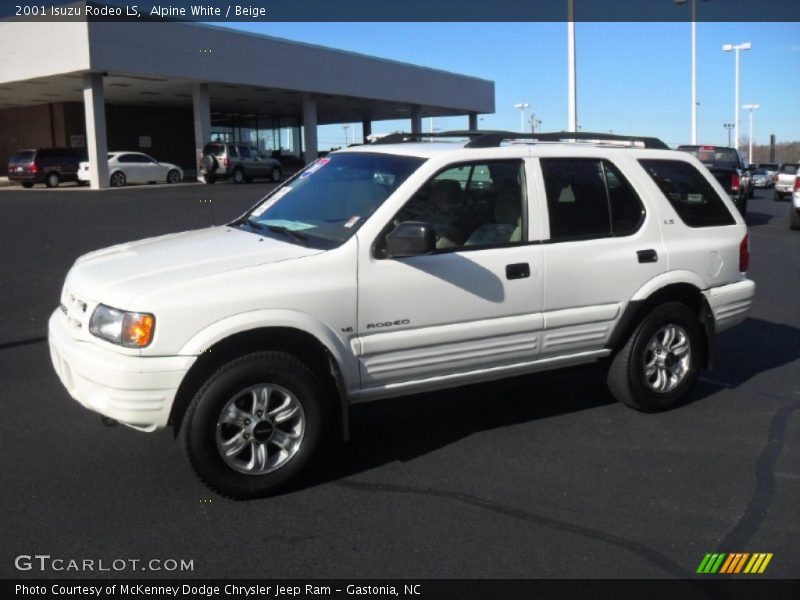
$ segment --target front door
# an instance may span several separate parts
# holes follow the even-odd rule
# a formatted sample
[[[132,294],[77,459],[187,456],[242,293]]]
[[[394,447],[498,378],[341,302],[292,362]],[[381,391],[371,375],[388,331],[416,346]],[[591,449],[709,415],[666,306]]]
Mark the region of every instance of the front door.
[[[499,371],[534,360],[539,352],[539,338],[542,321],[543,283],[542,245],[528,242],[537,219],[529,207],[526,172],[528,163],[521,150],[517,159],[471,161],[447,166],[424,184],[395,215],[376,240],[358,239],[361,247],[359,269],[358,351],[364,395],[392,395],[484,378],[487,371]],[[404,221],[421,221],[432,225],[436,233],[436,252],[426,255],[403,258],[386,258],[381,237]]]

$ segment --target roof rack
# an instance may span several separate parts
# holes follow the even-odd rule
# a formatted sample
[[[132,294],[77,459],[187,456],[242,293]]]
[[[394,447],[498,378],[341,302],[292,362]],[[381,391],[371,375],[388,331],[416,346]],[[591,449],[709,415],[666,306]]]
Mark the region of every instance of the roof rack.
[[[417,142],[433,138],[470,138],[464,148],[480,148],[499,147],[504,141],[527,140],[535,142],[576,142],[608,144],[620,146],[634,146],[658,149],[668,149],[667,145],[658,138],[639,136],[628,136],[605,133],[583,132],[549,132],[528,134],[503,131],[450,131],[435,133],[416,133],[396,132],[375,140],[371,144],[389,144]]]

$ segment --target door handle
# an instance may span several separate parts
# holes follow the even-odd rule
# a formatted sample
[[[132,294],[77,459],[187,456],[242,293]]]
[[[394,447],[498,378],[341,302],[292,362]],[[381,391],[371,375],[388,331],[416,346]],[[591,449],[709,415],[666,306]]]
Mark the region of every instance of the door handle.
[[[530,268],[528,263],[516,263],[514,264],[510,264],[506,266],[506,278],[509,280],[526,278],[530,276]]]
[[[645,250],[637,250],[638,263],[653,263],[658,261],[657,251],[653,249],[647,249]]]

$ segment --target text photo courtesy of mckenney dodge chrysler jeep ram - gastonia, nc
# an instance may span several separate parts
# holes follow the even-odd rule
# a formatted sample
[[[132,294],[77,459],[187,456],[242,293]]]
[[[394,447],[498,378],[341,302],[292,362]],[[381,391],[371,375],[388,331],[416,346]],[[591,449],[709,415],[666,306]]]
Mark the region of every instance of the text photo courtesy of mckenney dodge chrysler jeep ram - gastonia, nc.
[[[748,278],[749,243],[745,221],[721,185],[694,155],[668,149],[660,140],[585,133],[524,135],[498,132],[455,132],[432,137],[398,134],[332,153],[306,167],[229,224],[117,245],[79,257],[66,276],[60,303],[48,322],[52,363],[68,393],[84,406],[108,418],[146,432],[173,427],[197,475],[216,492],[239,499],[269,494],[296,484],[333,438],[348,437],[348,410],[351,404],[599,361],[608,366],[607,384],[614,397],[632,408],[651,413],[674,407],[685,398],[701,369],[712,367],[716,334],[744,320],[756,288]]]

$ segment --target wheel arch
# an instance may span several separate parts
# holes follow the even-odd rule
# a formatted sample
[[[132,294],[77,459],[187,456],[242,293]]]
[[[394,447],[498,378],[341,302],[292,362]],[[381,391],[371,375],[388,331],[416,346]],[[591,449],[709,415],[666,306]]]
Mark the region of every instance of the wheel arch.
[[[705,333],[704,340],[702,367],[713,369],[716,331],[714,319],[712,310],[705,296],[695,282],[680,281],[678,282],[664,283],[660,286],[644,286],[645,294],[641,290],[629,301],[610,336],[606,347],[614,352],[620,349],[639,323],[654,307],[667,302],[676,301],[686,305],[697,317]]]
[[[349,439],[349,418],[347,389],[340,358],[314,334],[294,326],[267,326],[248,329],[236,332],[215,341],[203,351],[184,377],[176,394],[170,414],[169,422],[173,425],[174,435],[179,434],[186,411],[194,396],[207,378],[221,366],[238,357],[255,352],[268,350],[288,353],[305,363],[318,375],[324,386],[326,393],[334,403],[338,417],[337,423],[343,439]]]

